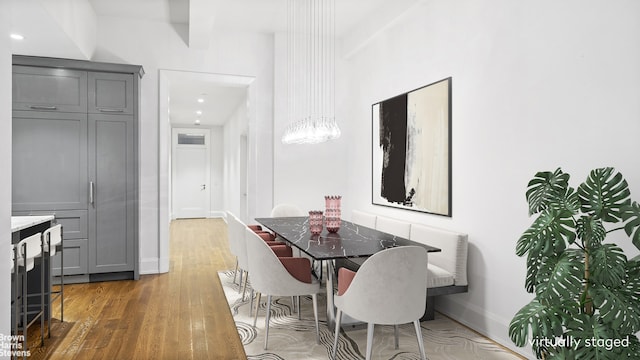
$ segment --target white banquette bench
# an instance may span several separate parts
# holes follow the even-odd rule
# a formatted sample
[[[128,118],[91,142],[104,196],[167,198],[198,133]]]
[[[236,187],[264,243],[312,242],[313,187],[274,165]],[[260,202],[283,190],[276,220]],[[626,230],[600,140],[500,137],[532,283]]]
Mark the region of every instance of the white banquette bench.
[[[442,251],[429,253],[428,262],[427,295],[427,308],[422,320],[430,320],[434,318],[434,296],[468,292],[467,268],[468,235],[461,233],[375,215],[357,210],[353,210],[351,221],[356,224],[388,233],[400,237],[439,248]],[[355,271],[366,259],[357,258],[338,261],[335,268],[346,267]]]

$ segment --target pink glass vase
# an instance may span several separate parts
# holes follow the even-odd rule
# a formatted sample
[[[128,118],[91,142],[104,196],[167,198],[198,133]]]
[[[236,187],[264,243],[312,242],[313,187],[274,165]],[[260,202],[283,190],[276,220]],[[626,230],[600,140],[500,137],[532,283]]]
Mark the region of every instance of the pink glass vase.
[[[341,224],[341,196],[325,196],[325,225],[327,229],[330,233],[335,233],[339,231]]]
[[[317,235],[321,233],[323,229],[323,212],[321,211],[309,211],[309,223],[310,231],[312,234]]]

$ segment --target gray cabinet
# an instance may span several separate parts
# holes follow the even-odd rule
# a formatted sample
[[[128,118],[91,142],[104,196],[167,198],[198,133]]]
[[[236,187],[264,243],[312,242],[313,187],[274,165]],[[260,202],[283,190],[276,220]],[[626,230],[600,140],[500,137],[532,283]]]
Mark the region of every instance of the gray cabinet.
[[[133,114],[134,106],[134,92],[133,90],[134,76],[131,74],[107,73],[90,72],[88,75],[89,90],[88,95],[89,100],[88,107],[88,113],[117,114]]]
[[[92,273],[101,273],[133,270],[134,256],[133,243],[127,240],[133,237],[135,228],[134,174],[135,170],[133,153],[134,145],[133,117],[129,115],[115,115],[89,114],[89,149],[90,165],[89,169],[91,188],[89,214],[89,231],[91,235],[89,243],[89,268]]]
[[[64,274],[87,280],[138,278],[138,192],[137,157],[139,80],[143,73],[140,66],[99,63],[75,60],[14,56],[13,79],[13,187],[13,214],[54,214],[64,228]],[[57,254],[54,263],[54,273],[59,273],[60,260]]]
[[[12,166],[13,176],[12,193],[13,211],[65,210],[76,209],[86,209],[88,189],[87,184],[87,113],[60,113],[33,111],[14,111],[12,127],[13,150],[12,155]]]
[[[54,68],[44,68],[18,65],[13,67],[12,96],[14,110],[27,110],[69,112],[87,112],[87,72],[68,69]]]

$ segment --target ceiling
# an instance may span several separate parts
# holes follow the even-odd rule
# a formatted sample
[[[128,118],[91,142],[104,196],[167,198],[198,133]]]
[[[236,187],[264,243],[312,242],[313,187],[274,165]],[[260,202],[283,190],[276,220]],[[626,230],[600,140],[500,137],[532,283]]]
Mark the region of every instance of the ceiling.
[[[100,17],[118,17],[142,19],[180,25],[188,30],[185,40],[190,47],[200,48],[209,46],[209,38],[217,31],[242,31],[271,33],[286,30],[287,0],[85,0],[86,8],[95,15],[98,25]],[[12,0],[12,24],[15,29],[26,32],[27,40],[14,44],[13,52],[21,54],[60,57],[88,58],[87,51],[82,52],[81,46],[73,43],[56,22],[56,16],[63,18],[69,15],[62,10],[63,0]],[[182,80],[178,74],[171,77],[170,100],[171,123],[193,125],[197,117],[196,111],[202,111],[200,118],[202,125],[222,125],[238,106],[246,101],[247,87],[222,85],[218,82],[186,76]],[[391,14],[398,14],[421,0],[336,0],[336,31],[339,37],[358,34],[363,25],[379,28],[389,22]],[[197,103],[196,98],[202,94],[207,94],[205,103]],[[77,55],[64,55],[68,53]]]

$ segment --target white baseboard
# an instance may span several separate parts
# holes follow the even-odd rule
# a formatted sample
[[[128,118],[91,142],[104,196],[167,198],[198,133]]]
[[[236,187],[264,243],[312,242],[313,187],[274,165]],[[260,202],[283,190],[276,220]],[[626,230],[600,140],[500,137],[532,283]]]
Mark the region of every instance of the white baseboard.
[[[530,347],[524,347],[522,348],[515,346],[508,336],[508,329],[510,321],[487,311],[475,305],[456,299],[456,295],[445,296],[437,297],[435,310],[455,320],[514,352],[523,356],[528,359],[535,358]]]
[[[211,211],[209,217],[210,218],[225,218],[226,216],[225,212],[223,211]]]
[[[158,258],[145,258],[147,259],[142,259],[141,258],[139,266],[140,265],[139,271],[141,275],[153,274],[157,274],[160,273],[159,268],[159,263]]]
[[[159,263],[158,270],[159,268],[159,273],[168,273],[169,271],[170,263],[170,259],[165,257],[166,258],[160,258]]]

